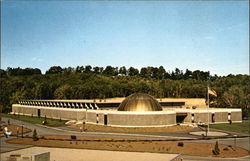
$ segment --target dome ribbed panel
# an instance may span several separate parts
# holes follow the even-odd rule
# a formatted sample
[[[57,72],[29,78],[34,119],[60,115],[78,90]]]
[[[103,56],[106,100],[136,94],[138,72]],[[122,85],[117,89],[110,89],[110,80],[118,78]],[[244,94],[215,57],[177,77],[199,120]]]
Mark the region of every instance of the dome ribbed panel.
[[[147,94],[140,93],[136,93],[129,96],[122,102],[118,108],[118,111],[162,111],[162,107],[161,106],[156,99],[155,99],[151,96]]]

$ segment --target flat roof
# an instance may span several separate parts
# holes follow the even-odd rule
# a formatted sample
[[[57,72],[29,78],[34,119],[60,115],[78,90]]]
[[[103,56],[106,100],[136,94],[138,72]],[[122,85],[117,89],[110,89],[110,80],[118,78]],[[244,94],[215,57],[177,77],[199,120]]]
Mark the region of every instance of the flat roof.
[[[97,150],[78,149],[66,148],[60,148],[40,147],[32,147],[19,150],[18,150],[5,153],[1,153],[1,159],[5,160],[6,159],[12,154],[19,153],[23,153],[39,151],[50,151],[50,160],[54,160],[67,161],[71,160],[78,161],[86,160],[91,161],[109,161],[113,160],[118,161],[149,161],[163,161],[172,160],[178,157],[180,155],[178,154],[154,153],[144,152],[133,152],[119,151]]]

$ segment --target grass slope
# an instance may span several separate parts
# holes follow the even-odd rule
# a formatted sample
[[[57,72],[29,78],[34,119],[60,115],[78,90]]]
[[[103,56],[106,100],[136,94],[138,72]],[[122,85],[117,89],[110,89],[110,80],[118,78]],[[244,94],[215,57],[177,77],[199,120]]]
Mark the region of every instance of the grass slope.
[[[2,113],[0,113],[1,118],[2,117],[6,117],[18,120],[27,122],[35,124],[42,124],[42,123],[45,119],[45,118],[41,118],[43,117],[39,118],[34,116],[35,117],[28,116],[18,115],[14,115]],[[66,121],[65,120],[61,120],[55,119],[46,118],[47,123],[46,125],[49,126],[60,126],[64,125]]]
[[[241,123],[236,123],[228,124],[229,123],[222,124],[216,124],[210,125],[211,128],[223,130],[228,131],[242,133],[249,134],[250,132],[250,127],[249,129],[250,123],[249,121],[245,121]]]

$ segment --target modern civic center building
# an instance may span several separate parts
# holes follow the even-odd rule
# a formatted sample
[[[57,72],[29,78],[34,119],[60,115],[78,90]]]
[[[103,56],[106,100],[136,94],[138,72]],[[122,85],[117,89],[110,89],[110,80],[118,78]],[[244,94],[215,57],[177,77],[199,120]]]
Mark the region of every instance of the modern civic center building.
[[[242,122],[242,113],[241,109],[215,108],[207,108],[205,101],[205,99],[199,98],[178,98],[174,99],[168,98],[156,99],[147,94],[140,93],[136,93],[124,98],[114,98],[102,100],[27,100],[21,101],[17,104],[12,104],[12,114],[20,114],[41,117],[70,120],[81,120],[87,123],[114,126],[164,126],[175,125],[180,123],[182,124],[209,123],[217,123],[238,122]]]

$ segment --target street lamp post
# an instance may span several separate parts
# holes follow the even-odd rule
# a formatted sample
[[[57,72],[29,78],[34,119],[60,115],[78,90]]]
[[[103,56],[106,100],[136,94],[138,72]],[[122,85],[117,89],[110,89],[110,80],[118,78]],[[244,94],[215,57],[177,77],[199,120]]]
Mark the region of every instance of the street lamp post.
[[[83,130],[86,131],[86,127],[87,119],[87,111],[88,107],[86,105],[85,117],[85,121],[83,123],[84,126]]]
[[[23,139],[23,125],[22,123],[21,130],[22,132],[21,136]]]
[[[233,135],[234,137],[234,146],[236,149],[236,143],[237,135]]]

